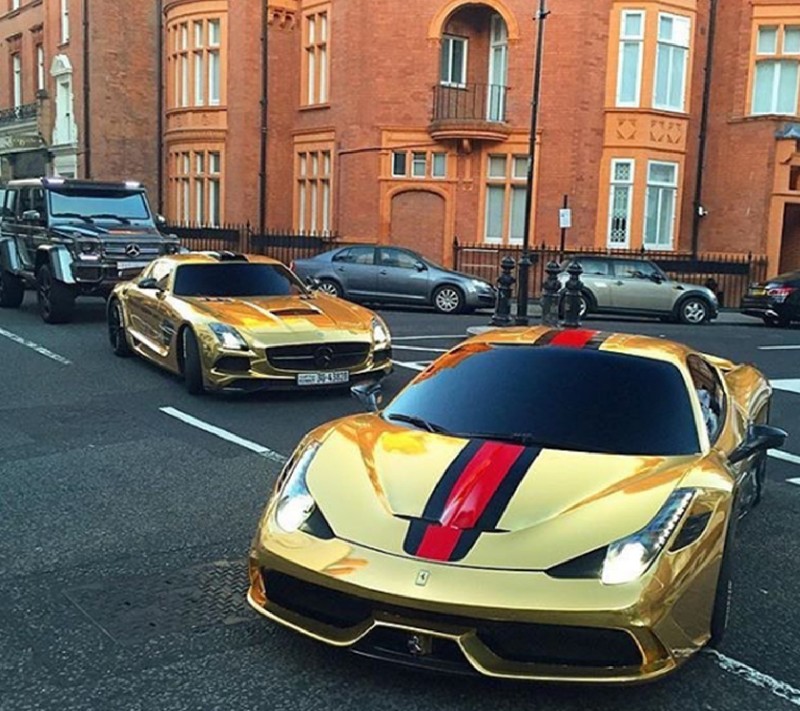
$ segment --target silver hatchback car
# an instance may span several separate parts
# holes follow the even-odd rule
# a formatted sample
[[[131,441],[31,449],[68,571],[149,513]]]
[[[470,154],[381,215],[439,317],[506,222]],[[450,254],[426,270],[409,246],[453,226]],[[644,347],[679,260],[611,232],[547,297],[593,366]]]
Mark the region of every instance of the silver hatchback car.
[[[712,290],[706,287],[671,280],[653,261],[642,259],[628,259],[608,257],[569,258],[562,266],[563,270],[558,278],[564,285],[569,277],[566,270],[572,262],[578,261],[583,269],[581,279],[584,285],[581,300],[581,317],[587,313],[653,316],[666,320],[673,320],[688,324],[701,324],[717,317],[719,310],[718,298]]]
[[[430,305],[441,313],[456,314],[493,306],[495,302],[495,288],[484,280],[442,267],[411,250],[396,247],[368,245],[351,245],[341,247],[307,259],[294,260],[291,265],[292,270],[303,279],[316,278],[320,290],[354,301]]]

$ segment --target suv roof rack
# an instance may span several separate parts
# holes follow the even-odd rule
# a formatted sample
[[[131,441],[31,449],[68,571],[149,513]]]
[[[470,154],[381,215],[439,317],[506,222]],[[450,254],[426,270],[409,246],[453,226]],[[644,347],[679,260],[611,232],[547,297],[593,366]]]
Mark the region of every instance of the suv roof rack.
[[[142,190],[143,186],[140,182],[131,180],[121,181],[107,181],[67,178],[56,176],[46,177],[15,179],[7,182],[7,187],[36,187],[41,186],[45,188],[66,188],[106,190]]]

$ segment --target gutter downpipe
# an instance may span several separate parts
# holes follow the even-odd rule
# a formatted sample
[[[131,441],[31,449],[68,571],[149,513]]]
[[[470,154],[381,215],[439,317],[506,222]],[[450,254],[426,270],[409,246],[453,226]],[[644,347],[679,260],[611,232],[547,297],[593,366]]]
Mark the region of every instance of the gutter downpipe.
[[[90,101],[91,97],[89,60],[90,54],[90,31],[89,8],[89,0],[83,0],[83,90],[84,134],[83,138],[84,148],[84,177],[88,179],[92,178],[91,161],[91,114]]]
[[[266,193],[267,188],[268,114],[268,92],[269,84],[268,69],[269,65],[268,56],[268,9],[266,0],[262,0],[262,18],[262,36],[261,40],[262,46],[261,69],[262,77],[261,100],[260,137],[259,200],[259,234],[263,235],[266,231],[267,198]]]

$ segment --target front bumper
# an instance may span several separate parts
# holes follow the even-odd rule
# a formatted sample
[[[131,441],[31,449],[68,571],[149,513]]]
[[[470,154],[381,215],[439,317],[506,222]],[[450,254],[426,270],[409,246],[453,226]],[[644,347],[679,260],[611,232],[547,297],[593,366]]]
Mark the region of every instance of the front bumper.
[[[793,313],[793,311],[800,311],[800,309],[793,309],[790,303],[783,301],[777,301],[771,297],[765,295],[761,296],[745,295],[740,302],[740,312],[746,315],[762,318],[796,318],[800,317],[800,313]]]
[[[484,308],[493,307],[496,302],[496,290],[492,289],[493,290],[482,290],[468,291],[465,296],[466,304],[467,308]]]
[[[628,683],[655,679],[673,670],[705,644],[719,564],[696,567],[677,584],[664,584],[674,561],[667,561],[645,581],[625,586],[604,586],[596,580],[557,580],[542,572],[477,569],[392,555],[335,539],[321,540],[303,533],[288,535],[276,533],[257,538],[250,556],[248,601],[259,613],[314,639],[362,654],[440,671],[465,672],[503,678],[554,681]]]

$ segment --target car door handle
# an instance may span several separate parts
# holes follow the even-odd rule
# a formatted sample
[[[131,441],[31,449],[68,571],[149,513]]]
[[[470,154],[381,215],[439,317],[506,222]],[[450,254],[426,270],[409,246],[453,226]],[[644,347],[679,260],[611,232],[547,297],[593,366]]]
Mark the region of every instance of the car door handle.
[[[387,275],[387,270],[383,269],[378,272],[382,275]]]
[[[625,282],[618,280],[616,283],[617,286],[623,286]]]
[[[337,267],[337,271],[342,272],[346,271],[344,270],[346,269],[342,266],[338,266],[340,267]]]

